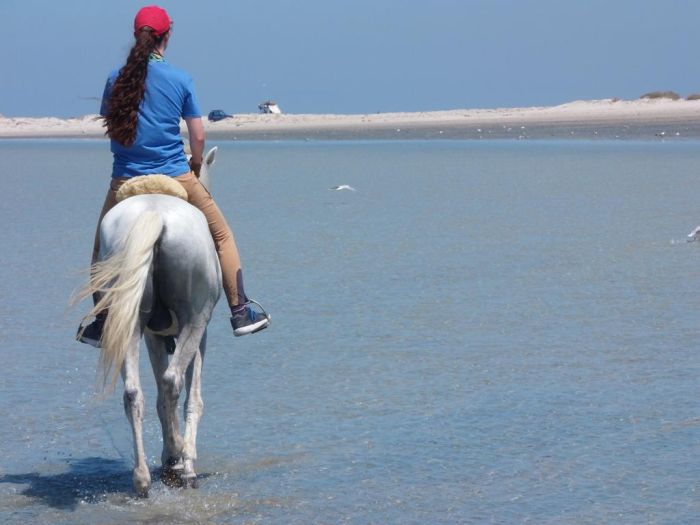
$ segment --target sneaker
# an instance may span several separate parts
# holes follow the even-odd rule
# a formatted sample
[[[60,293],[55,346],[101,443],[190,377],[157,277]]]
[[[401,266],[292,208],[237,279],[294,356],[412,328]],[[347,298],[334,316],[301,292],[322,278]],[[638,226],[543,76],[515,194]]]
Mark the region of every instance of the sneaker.
[[[81,323],[76,336],[76,340],[83,343],[89,344],[97,348],[101,348],[101,340],[104,326],[106,319],[106,314],[98,314],[95,318],[92,323],[84,327]]]
[[[230,320],[234,332],[234,336],[241,336],[255,333],[268,327],[270,323],[270,317],[265,311],[263,307],[257,302],[249,299],[239,311],[233,312]],[[261,311],[257,311],[250,307],[253,304],[257,305]]]

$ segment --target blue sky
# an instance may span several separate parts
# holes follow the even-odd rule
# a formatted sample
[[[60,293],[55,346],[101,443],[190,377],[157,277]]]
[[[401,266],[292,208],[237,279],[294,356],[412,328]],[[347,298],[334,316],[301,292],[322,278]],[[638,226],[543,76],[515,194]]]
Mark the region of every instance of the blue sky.
[[[204,113],[218,107],[234,113],[256,112],[258,103],[268,98],[277,101],[286,113],[358,113],[549,105],[575,100],[617,97],[632,99],[652,90],[673,90],[683,95],[700,92],[700,0],[415,0],[174,0],[158,2],[169,11],[176,25],[166,58],[192,74]],[[0,0],[0,18],[5,26],[0,34],[0,114],[7,116],[76,116],[98,112],[98,102],[90,98],[100,96],[107,73],[122,63],[132,43],[132,19],[139,7],[151,2],[124,0]]]

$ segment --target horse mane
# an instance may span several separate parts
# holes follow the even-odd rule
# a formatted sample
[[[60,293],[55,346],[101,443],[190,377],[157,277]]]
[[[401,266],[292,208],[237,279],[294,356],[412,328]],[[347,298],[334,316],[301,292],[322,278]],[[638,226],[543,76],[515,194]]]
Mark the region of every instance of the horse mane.
[[[188,200],[187,193],[183,186],[171,177],[160,174],[153,174],[134,177],[130,179],[121,186],[117,192],[116,197],[117,203],[131,196],[146,194],[162,194],[169,195],[180,198],[186,201]]]

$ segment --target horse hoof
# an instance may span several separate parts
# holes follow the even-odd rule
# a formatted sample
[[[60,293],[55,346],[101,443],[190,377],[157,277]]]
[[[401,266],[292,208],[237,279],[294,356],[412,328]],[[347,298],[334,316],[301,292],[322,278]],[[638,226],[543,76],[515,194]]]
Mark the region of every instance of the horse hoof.
[[[147,469],[143,469],[135,468],[133,474],[133,485],[136,493],[139,498],[144,498],[148,497],[148,493],[151,486],[151,479],[149,471]]]
[[[160,477],[162,482],[169,487],[178,488],[182,486],[182,482],[181,471],[168,467],[164,467],[161,472],[161,476]]]
[[[148,498],[149,494],[150,485],[150,481],[148,482],[144,482],[134,481],[134,487],[137,497],[143,499]]]
[[[181,479],[182,487],[185,488],[198,489],[199,487],[199,483],[197,478],[196,475],[192,475],[194,476],[183,476]]]

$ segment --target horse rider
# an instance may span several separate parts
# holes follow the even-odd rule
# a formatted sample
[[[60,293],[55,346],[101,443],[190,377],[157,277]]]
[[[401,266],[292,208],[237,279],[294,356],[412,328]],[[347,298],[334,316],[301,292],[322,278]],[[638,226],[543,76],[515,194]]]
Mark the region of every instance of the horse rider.
[[[206,217],[221,265],[223,286],[231,313],[231,323],[235,337],[250,334],[266,328],[271,320],[259,304],[248,299],[244,290],[240,259],[233,234],[224,217],[208,191],[198,180],[204,151],[205,135],[200,109],[191,78],[187,73],[172,66],[164,57],[172,32],[172,22],[167,12],[158,6],[147,6],[139,10],[134,19],[134,32],[135,42],[124,65],[111,73],[105,86],[100,113],[104,120],[110,140],[113,163],[111,182],[101,211],[92,254],[92,264],[98,261],[100,239],[99,224],[104,216],[116,203],[116,193],[120,186],[132,177],[151,174],[165,174],[182,184],[188,195],[188,202],[199,209]],[[103,328],[108,312],[98,313],[92,323],[78,331],[78,340],[99,347]],[[186,120],[192,158],[188,161],[180,134],[180,119]]]

